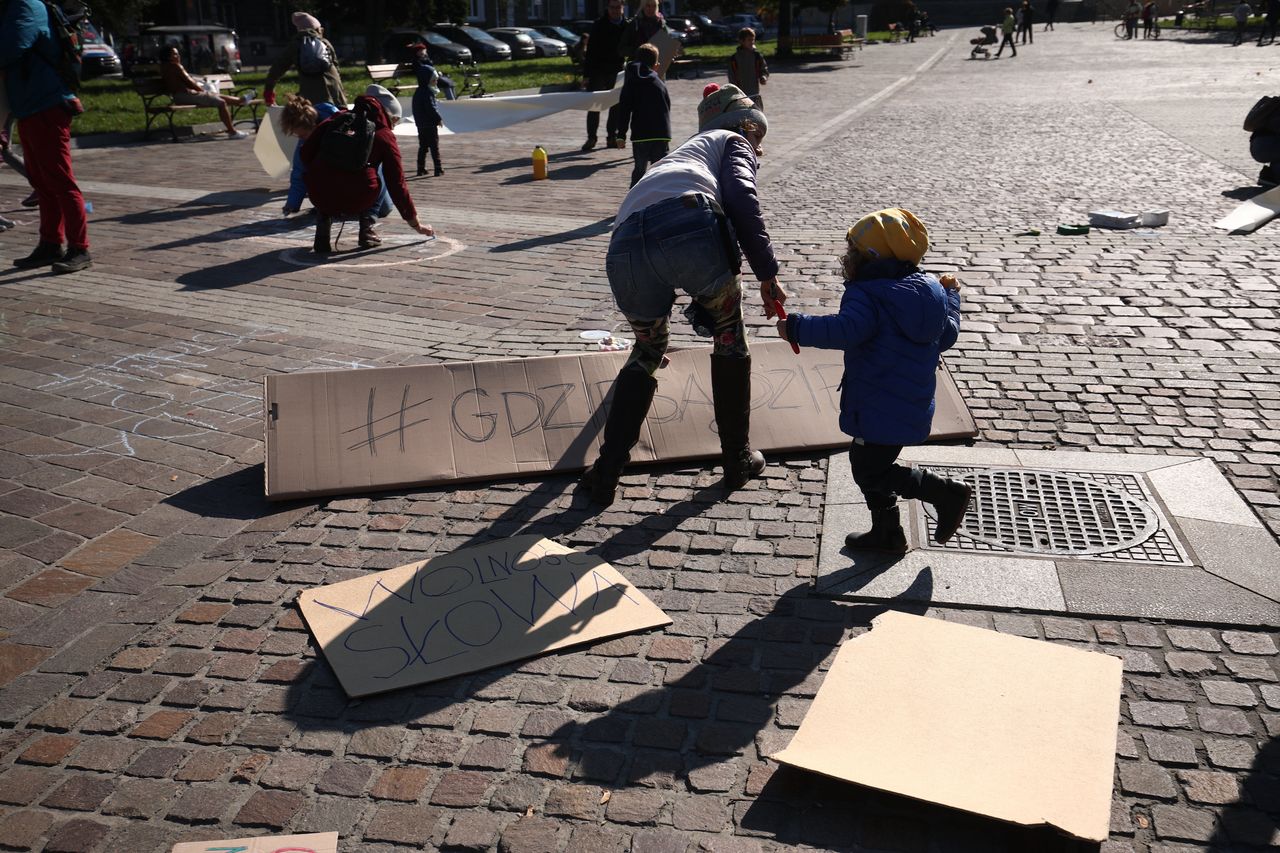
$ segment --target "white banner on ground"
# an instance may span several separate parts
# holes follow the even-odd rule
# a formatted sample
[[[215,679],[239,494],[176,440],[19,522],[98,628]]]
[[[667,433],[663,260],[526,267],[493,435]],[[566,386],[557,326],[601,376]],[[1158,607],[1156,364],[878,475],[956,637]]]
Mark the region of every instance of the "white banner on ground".
[[[1227,216],[1215,223],[1216,227],[1221,228],[1233,233],[1245,233],[1252,232],[1280,214],[1280,186],[1277,186],[1246,201],[1240,205]]]
[[[292,163],[292,157],[296,140],[283,132],[280,125],[283,106],[271,106],[266,109],[264,119],[260,124],[254,143],[254,153],[266,173],[274,179],[289,177]]]
[[[438,101],[437,108],[444,122],[441,134],[456,134],[498,129],[568,110],[587,111],[604,111],[618,103],[621,82],[614,89],[600,92],[563,92],[527,95],[499,96]],[[412,118],[412,98],[400,97],[405,116],[395,130],[396,135],[417,136],[417,129]]]

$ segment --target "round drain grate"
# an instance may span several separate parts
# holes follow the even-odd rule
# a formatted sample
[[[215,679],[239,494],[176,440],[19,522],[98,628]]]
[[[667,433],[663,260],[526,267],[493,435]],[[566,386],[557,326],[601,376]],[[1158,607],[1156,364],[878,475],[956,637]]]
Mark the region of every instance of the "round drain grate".
[[[1153,535],[1159,527],[1159,517],[1147,503],[1102,484],[1060,472],[990,469],[960,475],[975,488],[974,498],[959,534],[1019,552],[1055,555],[1101,554],[1136,547]]]

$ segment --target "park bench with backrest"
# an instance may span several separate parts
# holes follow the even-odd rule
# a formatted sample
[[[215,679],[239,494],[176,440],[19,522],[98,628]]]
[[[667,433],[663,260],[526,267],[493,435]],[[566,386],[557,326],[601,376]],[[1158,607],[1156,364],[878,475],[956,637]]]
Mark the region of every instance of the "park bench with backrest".
[[[789,46],[793,50],[816,49],[841,59],[850,59],[854,52],[862,49],[864,39],[855,36],[852,30],[845,29],[828,34],[816,34],[792,36],[786,39],[779,38],[779,48]]]
[[[366,65],[366,70],[373,83],[383,86],[396,95],[411,95],[418,88],[415,72],[410,64],[372,64]],[[404,83],[400,82],[402,76],[411,82]]]
[[[176,142],[178,138],[173,118],[179,114],[194,110],[209,110],[216,113],[218,108],[174,103],[158,75],[144,73],[132,79],[134,90],[143,101],[146,118],[144,138],[149,138],[152,126],[162,116],[167,118],[171,138]],[[256,96],[256,91],[247,87],[237,88],[229,75],[206,75],[202,78],[216,86],[218,92],[238,96],[241,102],[230,106],[233,123],[241,110],[249,110],[256,131],[259,124],[258,110],[266,103]]]

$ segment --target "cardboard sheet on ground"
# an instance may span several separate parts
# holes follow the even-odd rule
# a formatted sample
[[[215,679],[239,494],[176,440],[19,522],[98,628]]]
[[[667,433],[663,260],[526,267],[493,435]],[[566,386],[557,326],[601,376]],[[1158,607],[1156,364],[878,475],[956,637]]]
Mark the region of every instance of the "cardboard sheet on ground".
[[[1227,216],[1215,223],[1216,227],[1221,228],[1233,233],[1245,233],[1252,232],[1280,214],[1280,186],[1277,186],[1242,203]]]
[[[568,110],[583,111],[606,111],[619,101],[621,79],[613,90],[598,92],[562,92],[539,94],[504,96],[487,96],[482,98],[438,99],[437,108],[444,123],[441,134],[457,134],[498,129],[540,118]],[[412,119],[412,99],[401,97],[404,117],[393,132],[399,136],[416,136],[418,130]]]
[[[590,354],[388,368],[267,375],[265,379],[266,495],[271,499],[354,492],[441,482],[490,479],[525,473],[583,469],[595,456],[611,397],[606,398],[627,353]],[[797,357],[783,341],[753,345],[751,444],[764,452],[786,452],[848,445],[838,426],[839,387],[843,369],[841,352],[805,349]],[[659,388],[632,461],[670,461],[716,457],[720,453],[712,406],[709,347],[671,352],[671,365],[658,373]],[[940,368],[932,439],[976,436],[975,423],[945,368]]]
[[[291,170],[293,153],[297,140],[283,132],[280,125],[283,110],[283,106],[266,107],[264,120],[260,124],[254,143],[254,153],[265,172],[272,178],[279,179],[288,177]]]
[[[337,853],[338,833],[328,832],[297,835],[289,835],[178,843],[172,849],[171,853]]]
[[[356,697],[438,680],[608,637],[668,625],[673,621],[611,566],[598,557],[578,552],[534,534],[506,539],[305,592],[298,597],[302,614],[347,694]]]
[[[1122,670],[1119,658],[893,611],[876,618],[871,631],[843,644],[797,734],[775,760],[832,777],[1022,825],[1049,825],[1080,839],[1103,841],[1108,837]]]

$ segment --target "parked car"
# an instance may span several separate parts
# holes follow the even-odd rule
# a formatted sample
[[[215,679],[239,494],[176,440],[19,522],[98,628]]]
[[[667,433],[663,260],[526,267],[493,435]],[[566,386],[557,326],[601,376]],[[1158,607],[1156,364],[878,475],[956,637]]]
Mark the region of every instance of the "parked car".
[[[436,24],[428,28],[455,43],[470,48],[475,61],[503,61],[512,59],[511,47],[490,35],[480,28],[468,25],[446,24]]]
[[[177,47],[184,66],[194,74],[217,73],[238,73],[241,69],[241,60],[236,31],[228,27],[216,25],[203,25],[156,26],[145,29],[141,34],[137,57],[133,61],[137,64],[159,64],[170,45]]]
[[[405,63],[410,62],[414,57],[414,52],[410,46],[419,42],[427,44],[428,55],[434,65],[470,64],[473,59],[471,49],[453,42],[438,33],[406,29],[392,31],[385,39],[383,47],[383,55],[388,62]]]
[[[569,51],[567,43],[559,38],[550,37],[532,27],[512,27],[507,29],[524,35],[531,39],[536,50],[536,55],[540,57],[557,57],[567,55]]]
[[[727,16],[718,23],[728,28],[732,38],[736,41],[738,31],[744,27],[751,27],[756,33],[758,38],[764,38],[766,27],[757,15],[741,13]]]
[[[578,45],[581,40],[582,36],[563,26],[551,25],[541,25],[531,28],[538,32],[554,40],[563,41],[571,52]]]
[[[734,43],[737,35],[726,26],[715,22],[707,16],[702,14],[691,14],[690,19],[698,26],[703,38],[703,42],[709,44],[714,43],[721,44]]]
[[[510,49],[512,59],[519,59],[534,58],[537,54],[537,49],[532,39],[527,35],[521,32],[516,28],[491,28],[487,33],[507,45]]]
[[[595,22],[594,20],[584,19],[579,20],[565,21],[561,25],[580,36],[588,36]]]
[[[692,19],[685,17],[666,17],[666,21],[670,30],[678,37],[684,35],[683,42],[688,45],[694,45],[703,43],[703,38],[700,29]]]
[[[79,24],[83,36],[81,62],[81,76],[85,79],[104,76],[122,76],[122,67],[120,59],[113,48],[107,43],[93,24],[86,20]]]

